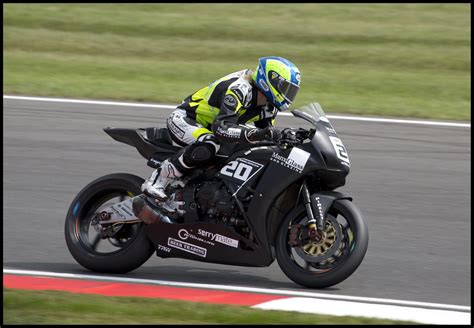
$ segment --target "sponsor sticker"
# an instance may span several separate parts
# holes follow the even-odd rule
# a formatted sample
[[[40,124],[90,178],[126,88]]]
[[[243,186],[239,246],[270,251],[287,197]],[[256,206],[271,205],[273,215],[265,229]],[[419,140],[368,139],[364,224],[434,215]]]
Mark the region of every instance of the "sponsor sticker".
[[[168,246],[196,255],[205,258],[207,255],[207,249],[198,246],[182,241],[169,237],[168,240]]]
[[[269,90],[269,88],[265,81],[262,79],[260,79],[259,82],[262,87],[264,90],[264,91],[268,92]]]
[[[237,100],[234,96],[230,95],[226,95],[224,99],[224,104],[230,107],[235,107],[237,104]]]
[[[204,237],[209,238],[212,240],[222,244],[236,248],[238,247],[238,245],[239,241],[223,235],[206,231],[202,229],[198,229],[198,234]]]
[[[181,114],[174,112],[172,118],[173,123],[177,126],[181,128],[186,128],[190,125],[185,121],[185,116],[182,116]]]
[[[213,246],[216,244],[210,241],[206,240],[205,240],[196,235],[192,234],[185,229],[180,229],[178,232],[178,237],[183,240],[185,240],[189,238],[192,239],[205,243],[209,244]]]
[[[158,250],[163,251],[168,253],[171,252],[171,248],[158,244],[157,247]]]
[[[234,239],[217,233],[213,233],[202,229],[198,229],[197,236],[191,233],[185,229],[180,229],[178,232],[178,237],[183,240],[192,239],[215,246],[214,241],[232,247],[237,248],[239,241]],[[200,247],[195,245],[193,246]]]
[[[170,131],[176,136],[181,139],[184,137],[185,133],[184,131],[175,124],[174,120],[173,120],[169,118],[167,126]]]
[[[295,78],[300,84],[301,80],[301,75],[298,71],[298,73],[296,73]]]
[[[301,149],[294,147],[287,158],[277,153],[273,153],[270,160],[299,173],[302,173],[311,153],[309,153]]]
[[[240,138],[241,133],[241,129],[239,128],[229,128],[227,131],[228,136],[230,136],[236,138]]]
[[[248,92],[245,98],[245,107],[249,107],[251,103],[252,99],[252,92]]]
[[[232,83],[230,87],[231,89],[237,96],[243,104],[244,100],[249,93],[251,94],[250,90],[251,86],[250,85],[247,81],[242,79],[239,79]]]
[[[217,132],[222,136],[232,138],[240,138],[241,133],[241,129],[237,128],[234,128],[224,129],[219,126],[217,129]]]

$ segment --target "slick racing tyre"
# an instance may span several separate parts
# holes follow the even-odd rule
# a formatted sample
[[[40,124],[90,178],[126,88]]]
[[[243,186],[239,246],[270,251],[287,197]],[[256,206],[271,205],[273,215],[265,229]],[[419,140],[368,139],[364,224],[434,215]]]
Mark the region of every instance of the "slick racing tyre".
[[[93,181],[83,188],[75,198],[68,211],[65,223],[65,237],[67,246],[71,254],[79,264],[92,271],[106,273],[126,273],[139,267],[148,260],[153,253],[154,247],[145,234],[143,222],[133,223],[120,223],[110,227],[106,236],[99,230],[104,228],[99,224],[93,224],[92,220],[94,213],[104,208],[132,197],[141,193],[140,189],[143,179],[134,175],[123,173],[117,173],[101,177]]]
[[[303,286],[311,288],[324,288],[338,284],[350,276],[360,265],[365,255],[368,244],[368,229],[360,212],[352,202],[346,199],[335,200],[327,215],[324,232],[320,240],[313,242],[307,238],[307,230],[299,227],[305,227],[308,219],[305,207],[300,205],[291,211],[283,221],[278,230],[275,241],[276,257],[283,272],[293,281]],[[290,238],[302,240],[299,245],[295,245],[290,242]]]

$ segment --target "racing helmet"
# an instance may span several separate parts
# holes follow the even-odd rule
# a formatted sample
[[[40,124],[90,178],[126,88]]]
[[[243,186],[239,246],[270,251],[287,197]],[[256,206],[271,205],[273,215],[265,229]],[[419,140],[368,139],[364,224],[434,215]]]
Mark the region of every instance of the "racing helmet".
[[[257,87],[276,108],[281,111],[286,111],[293,102],[300,87],[301,79],[301,75],[299,69],[290,61],[281,57],[270,56],[259,58],[258,65],[252,76],[252,79]]]

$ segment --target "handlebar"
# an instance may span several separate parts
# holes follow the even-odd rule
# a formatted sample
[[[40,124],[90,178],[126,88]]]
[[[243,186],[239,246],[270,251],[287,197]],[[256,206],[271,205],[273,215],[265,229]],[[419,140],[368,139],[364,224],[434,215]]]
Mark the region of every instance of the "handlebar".
[[[282,133],[282,139],[279,140],[278,143],[284,145],[298,145],[303,143],[306,139],[310,139],[314,135],[315,129],[305,130],[307,129],[300,128],[296,130],[297,129],[291,128],[286,128],[281,131]]]
[[[270,139],[272,138],[267,138],[267,139],[259,142],[253,143],[253,146],[272,146],[276,145],[281,146],[294,146],[302,144],[306,139],[311,139],[315,132],[314,128],[308,130],[301,128],[297,129],[291,128],[286,128],[281,130],[282,138],[277,141]]]
[[[222,143],[218,154],[225,155],[229,155],[239,150],[247,149],[250,147],[275,146],[283,147],[292,146],[296,146],[302,144],[306,139],[310,139],[314,136],[315,128],[308,130],[300,128],[298,129],[287,128],[282,130],[282,138],[276,142],[273,140],[264,140],[256,142],[250,144],[246,143],[240,144],[232,144]],[[295,132],[295,139],[289,139],[287,136],[287,132],[291,130]]]

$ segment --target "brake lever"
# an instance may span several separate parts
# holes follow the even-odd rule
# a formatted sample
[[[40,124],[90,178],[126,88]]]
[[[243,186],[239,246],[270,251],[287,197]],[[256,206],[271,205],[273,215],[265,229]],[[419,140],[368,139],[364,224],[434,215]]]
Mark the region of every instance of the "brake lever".
[[[289,145],[293,146],[302,144],[302,140],[298,139],[294,140],[290,139],[280,139],[279,142],[280,144],[285,145],[283,146]]]

